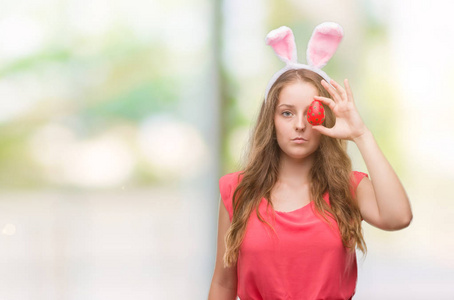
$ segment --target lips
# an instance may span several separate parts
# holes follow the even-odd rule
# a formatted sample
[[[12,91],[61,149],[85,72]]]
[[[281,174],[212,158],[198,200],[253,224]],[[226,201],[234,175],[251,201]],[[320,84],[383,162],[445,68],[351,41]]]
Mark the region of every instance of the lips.
[[[302,140],[306,141],[308,140],[301,137],[298,137],[291,140]]]

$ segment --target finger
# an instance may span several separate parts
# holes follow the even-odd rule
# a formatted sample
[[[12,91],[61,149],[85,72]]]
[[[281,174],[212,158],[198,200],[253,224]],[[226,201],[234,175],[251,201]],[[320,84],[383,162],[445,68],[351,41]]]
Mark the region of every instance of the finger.
[[[324,80],[321,81],[322,84],[329,93],[333,98],[333,99],[336,103],[342,101],[341,97],[340,97],[338,92],[329,84]]]
[[[325,104],[332,110],[334,110],[334,108],[336,104],[331,98],[324,97],[320,96],[315,96],[313,97],[317,100],[319,100]]]
[[[336,90],[340,92],[342,100],[347,101],[348,99],[347,94],[345,90],[342,86],[332,79],[331,78],[331,83],[336,89]]]
[[[328,128],[322,125],[316,125],[312,126],[313,129],[319,132],[324,135],[331,136],[331,134],[332,128]]]
[[[350,85],[347,78],[346,80],[345,78],[344,83],[345,87],[346,85],[347,96],[348,94],[348,100],[354,103],[354,100],[352,92]]]

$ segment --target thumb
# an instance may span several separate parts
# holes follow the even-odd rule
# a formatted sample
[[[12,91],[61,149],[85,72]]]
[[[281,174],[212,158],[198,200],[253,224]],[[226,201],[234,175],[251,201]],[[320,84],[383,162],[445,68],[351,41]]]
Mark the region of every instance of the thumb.
[[[324,127],[326,126],[320,125],[314,125],[316,126],[312,126],[314,130],[315,130],[324,135],[328,135],[329,137],[329,134],[332,129],[328,128]]]

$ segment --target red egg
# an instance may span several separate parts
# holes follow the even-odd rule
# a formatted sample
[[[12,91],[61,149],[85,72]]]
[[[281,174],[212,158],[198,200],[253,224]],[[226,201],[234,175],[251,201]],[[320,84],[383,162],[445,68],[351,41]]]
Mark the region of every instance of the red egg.
[[[310,105],[307,112],[307,119],[310,124],[315,125],[320,125],[324,122],[325,118],[325,111],[323,106],[320,100],[314,100]]]

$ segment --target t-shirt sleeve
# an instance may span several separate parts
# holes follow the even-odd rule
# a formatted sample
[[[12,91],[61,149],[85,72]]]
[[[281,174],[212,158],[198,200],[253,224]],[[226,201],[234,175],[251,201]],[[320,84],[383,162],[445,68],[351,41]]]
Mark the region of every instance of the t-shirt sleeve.
[[[233,193],[233,181],[234,177],[232,173],[222,176],[219,180],[219,188],[222,201],[228,212],[230,221],[232,221],[233,215],[232,199]]]
[[[353,187],[352,193],[355,197],[356,195],[356,191],[357,187],[361,181],[364,177],[369,177],[368,174],[361,172],[357,171],[353,171],[352,178],[352,189]],[[362,220],[363,220],[362,216],[361,219]]]
[[[357,171],[353,171],[353,182],[354,192],[356,192],[356,189],[360,182],[364,177],[369,177],[368,174],[361,172]]]

